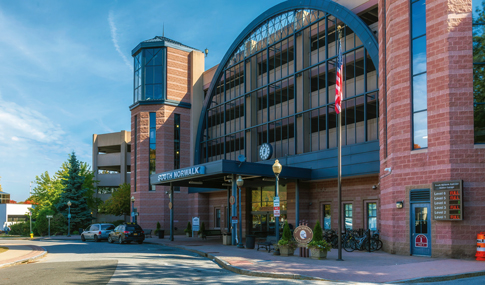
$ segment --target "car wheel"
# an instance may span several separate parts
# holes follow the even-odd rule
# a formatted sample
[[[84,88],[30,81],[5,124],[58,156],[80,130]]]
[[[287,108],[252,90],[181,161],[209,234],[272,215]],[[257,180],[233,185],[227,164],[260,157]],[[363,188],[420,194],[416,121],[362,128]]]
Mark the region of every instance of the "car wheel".
[[[99,242],[99,239],[97,235],[94,236],[94,241],[97,242]]]
[[[142,244],[144,242],[142,241],[138,241],[138,244]]]
[[[121,244],[123,243],[121,235],[118,240],[118,243]]]
[[[81,235],[81,239],[84,243],[86,241],[85,237],[83,236],[85,235]]]
[[[113,239],[112,239],[111,235],[109,235],[108,240],[109,243],[113,243]]]

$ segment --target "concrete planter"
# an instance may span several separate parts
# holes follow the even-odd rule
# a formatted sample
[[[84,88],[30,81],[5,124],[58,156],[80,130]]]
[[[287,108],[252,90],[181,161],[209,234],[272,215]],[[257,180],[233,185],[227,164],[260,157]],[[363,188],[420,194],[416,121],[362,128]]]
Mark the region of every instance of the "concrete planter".
[[[318,259],[318,260],[322,259],[326,259],[327,255],[327,251],[321,251],[318,249],[314,248],[310,248],[310,258],[313,259]]]
[[[191,233],[187,232],[186,235],[187,237],[191,237],[192,236]]]
[[[232,236],[230,235],[223,235],[223,245],[232,245]]]
[[[279,245],[278,248],[279,246],[280,255],[283,256],[293,256],[294,254],[295,249],[290,247],[286,245]]]

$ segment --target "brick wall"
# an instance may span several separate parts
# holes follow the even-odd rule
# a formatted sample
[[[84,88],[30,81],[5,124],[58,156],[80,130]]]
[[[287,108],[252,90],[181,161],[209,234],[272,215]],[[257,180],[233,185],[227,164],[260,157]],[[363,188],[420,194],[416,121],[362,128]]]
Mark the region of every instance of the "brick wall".
[[[380,22],[379,34],[380,56],[380,74],[385,74],[385,60],[387,60],[387,106],[381,95],[380,114],[385,114],[387,108],[387,118],[380,116],[381,168],[381,175],[385,175],[384,168],[391,167],[393,172],[381,180],[382,237],[387,251],[400,254],[409,254],[409,189],[424,187],[430,188],[431,182],[464,179],[464,220],[460,222],[432,222],[432,256],[461,257],[471,257],[475,252],[476,234],[485,227],[485,222],[481,217],[485,212],[485,191],[483,187],[485,167],[484,162],[485,149],[476,148],[473,139],[473,95],[471,1],[443,0],[427,0],[427,52],[428,126],[428,149],[411,151],[411,109],[409,1],[386,1],[387,23]],[[395,209],[395,201],[405,200],[405,210]],[[380,76],[380,89],[384,91],[384,77]],[[380,1],[379,16],[383,15],[383,1]],[[383,28],[387,28],[387,38],[383,38]],[[385,141],[388,147],[388,157],[384,152]],[[387,46],[387,59],[384,58],[385,42]],[[387,142],[384,130],[387,121]]]

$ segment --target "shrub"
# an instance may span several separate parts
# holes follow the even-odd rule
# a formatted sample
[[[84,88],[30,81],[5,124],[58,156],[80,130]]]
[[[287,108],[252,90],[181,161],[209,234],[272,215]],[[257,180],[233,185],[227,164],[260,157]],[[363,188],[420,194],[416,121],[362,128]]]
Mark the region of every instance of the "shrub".
[[[157,221],[156,230],[154,232],[155,235],[157,235],[161,228],[161,224],[158,222]]]
[[[199,234],[204,234],[205,232],[205,224],[203,221],[202,224],[201,223]]]
[[[186,233],[191,233],[192,231],[192,227],[190,222],[188,222],[187,227],[184,231]]]
[[[278,241],[277,245],[283,246],[287,246],[291,248],[296,249],[298,246],[296,242],[292,238],[290,229],[288,224],[286,220],[283,230],[283,233],[282,238]]]
[[[79,233],[79,231],[75,231],[74,230],[73,235],[78,235]]]
[[[15,235],[29,236],[30,232],[30,226],[29,222],[20,222],[22,223],[17,223],[10,225],[11,230],[8,234]]]
[[[33,226],[37,235],[46,235],[48,232],[49,222],[46,216],[49,215],[54,215],[54,211],[48,208],[43,208],[38,212],[37,217],[35,223],[35,227]],[[51,232],[52,230],[52,222],[51,224]]]
[[[313,239],[308,245],[309,248],[313,248],[318,249],[321,251],[330,251],[331,249],[331,245],[323,239],[323,232],[319,222],[318,220],[313,230],[313,235],[314,233]]]
[[[111,223],[116,227],[120,225],[125,223],[125,220],[117,220]]]

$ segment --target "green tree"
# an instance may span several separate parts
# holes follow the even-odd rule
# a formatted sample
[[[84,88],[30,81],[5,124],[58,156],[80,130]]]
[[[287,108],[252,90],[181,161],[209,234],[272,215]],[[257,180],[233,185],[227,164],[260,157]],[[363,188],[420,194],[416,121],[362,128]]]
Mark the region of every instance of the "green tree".
[[[323,231],[318,220],[317,220],[316,224],[313,230],[313,241],[322,241],[323,239]]]
[[[52,176],[51,177],[47,171],[40,175],[35,177],[35,186],[32,195],[28,200],[38,205],[33,209],[33,219],[37,219],[40,211],[50,210],[55,213],[57,211],[55,206],[59,201],[61,194],[63,191],[63,186],[60,180],[57,175]]]
[[[70,156],[68,163],[67,173],[62,173],[61,182],[63,187],[63,191],[58,202],[55,206],[58,212],[67,217],[68,213],[68,201],[72,203],[70,211],[71,215],[71,228],[77,229],[77,228],[85,225],[91,221],[92,217],[88,206],[86,197],[85,196],[88,189],[84,188],[85,176],[82,176],[80,164],[76,157],[74,151]]]
[[[0,185],[0,192],[3,192],[1,184]],[[0,179],[1,181],[1,176]]]
[[[46,235],[48,232],[48,222],[49,222],[46,216],[49,215],[53,215],[55,214],[54,210],[47,208],[42,208],[39,212],[38,210],[38,215],[35,222],[34,227],[36,231],[37,235]],[[52,230],[52,224],[51,227],[51,234],[55,234]]]
[[[127,183],[122,183],[120,187],[113,191],[111,197],[102,204],[101,208],[102,212],[108,214],[117,216],[126,215],[130,214],[130,204],[131,186]]]
[[[79,162],[80,175],[84,177],[84,180],[82,188],[86,190],[84,196],[89,207],[92,211],[97,210],[102,203],[102,199],[95,197],[96,187],[95,183],[100,182],[94,179],[94,172],[90,170],[90,166],[85,162]],[[56,174],[57,177],[66,177],[68,174],[70,166],[70,161],[68,160],[62,164],[60,170]]]
[[[284,226],[283,230],[283,234],[281,239],[285,241],[290,241],[292,237],[291,235],[291,231],[290,229],[287,221],[286,220]]]

